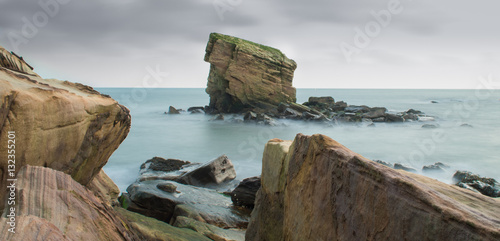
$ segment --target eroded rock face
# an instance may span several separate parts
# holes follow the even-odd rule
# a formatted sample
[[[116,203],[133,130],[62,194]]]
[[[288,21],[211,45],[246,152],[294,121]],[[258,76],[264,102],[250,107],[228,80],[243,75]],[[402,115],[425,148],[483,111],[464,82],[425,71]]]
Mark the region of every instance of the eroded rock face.
[[[216,33],[212,33],[206,48],[205,61],[211,64],[206,91],[210,96],[210,103],[209,108],[219,112],[228,113],[240,112],[246,109],[270,109],[278,106],[280,102],[296,102],[296,91],[292,84],[294,70],[298,67],[293,60],[289,59],[279,50],[234,37]]]
[[[37,74],[22,73],[20,70],[27,70],[21,66],[19,70],[13,70],[4,66],[3,61],[0,70],[0,143],[2,147],[7,146],[7,132],[15,131],[16,139],[16,166],[18,171],[24,165],[43,166],[58,170],[70,175],[81,184],[87,185],[106,163],[108,159],[127,135],[130,129],[131,119],[128,109],[120,105],[114,100],[94,90],[90,87],[65,81],[40,78]],[[3,157],[0,161],[0,185],[6,186],[7,172],[7,159]],[[0,156],[7,157],[7,148],[0,148]],[[4,199],[5,191],[1,190],[0,199]],[[6,53],[2,52],[4,58]],[[0,207],[4,208],[1,202]]]
[[[500,200],[488,197],[419,175],[393,169],[367,159],[353,152],[328,137],[322,135],[306,136],[299,133],[293,142],[278,140],[272,140],[266,145],[263,158],[262,186],[256,197],[256,203],[246,235],[246,240],[500,240]]]
[[[0,240],[128,240],[144,240],[129,230],[127,222],[110,207],[83,186],[75,181],[67,174],[44,167],[24,166],[18,174],[16,208],[16,224],[15,234],[8,232],[7,215],[10,209],[9,205],[5,208],[4,214],[0,220]]]

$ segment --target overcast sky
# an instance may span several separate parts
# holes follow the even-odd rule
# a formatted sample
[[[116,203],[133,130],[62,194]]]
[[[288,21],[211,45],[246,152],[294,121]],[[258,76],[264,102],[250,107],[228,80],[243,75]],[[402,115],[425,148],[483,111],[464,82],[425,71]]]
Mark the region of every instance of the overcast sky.
[[[493,0],[475,1],[437,0],[358,0],[312,0],[306,1],[284,0],[93,0],[0,0],[0,45],[21,55],[45,78],[54,78],[79,82],[96,87],[142,87],[144,78],[150,83],[161,82],[160,87],[205,87],[210,65],[203,61],[206,43],[211,32],[228,34],[278,48],[298,64],[293,85],[299,88],[474,88],[479,84],[478,77],[490,74],[499,78],[500,50],[500,2]],[[152,72],[160,72],[159,76],[150,78]]]

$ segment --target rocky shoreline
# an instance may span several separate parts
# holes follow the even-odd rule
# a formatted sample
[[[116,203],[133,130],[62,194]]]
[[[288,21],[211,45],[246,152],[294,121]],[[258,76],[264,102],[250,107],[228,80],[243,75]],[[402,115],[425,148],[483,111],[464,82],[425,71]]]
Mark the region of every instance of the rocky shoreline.
[[[1,205],[0,240],[402,240],[500,240],[500,201],[498,184],[495,179],[481,177],[467,172],[458,172],[454,175],[457,185],[450,185],[410,172],[409,167],[367,159],[323,135],[309,136],[298,134],[293,141],[274,139],[267,142],[263,155],[261,176],[238,181],[234,167],[229,157],[223,155],[203,164],[174,159],[155,157],[141,164],[138,178],[121,195],[116,185],[101,169],[128,134],[131,127],[130,111],[111,98],[81,84],[42,78],[22,59],[0,47],[0,145],[4,147],[12,143],[6,133],[15,133],[15,171],[10,167],[11,161],[0,159],[1,186],[8,187],[10,180],[8,173],[16,173],[14,191],[0,190]],[[193,113],[218,113],[214,119],[223,119],[226,113],[243,115],[243,122],[272,122],[280,118],[312,121],[387,122],[418,121],[424,113],[412,110],[394,114],[382,107],[350,106],[331,97],[312,97],[304,105],[297,104],[292,81],[296,63],[278,50],[225,35],[211,34],[204,59],[212,64],[207,91],[212,96],[208,107],[188,109]],[[448,167],[440,162],[423,168],[428,171],[437,171]],[[0,148],[0,156],[14,155],[6,149]],[[168,114],[182,113],[171,106]]]

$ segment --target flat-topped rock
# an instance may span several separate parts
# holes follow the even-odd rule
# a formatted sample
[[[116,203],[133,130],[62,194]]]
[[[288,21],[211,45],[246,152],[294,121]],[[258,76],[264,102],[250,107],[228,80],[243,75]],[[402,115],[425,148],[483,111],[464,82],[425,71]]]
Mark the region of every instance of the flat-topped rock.
[[[222,113],[231,113],[240,112],[246,109],[271,109],[277,107],[280,102],[296,102],[296,91],[292,84],[293,74],[297,66],[295,62],[285,56],[282,52],[277,49],[234,37],[217,33],[212,33],[206,48],[205,61],[210,63],[210,72],[206,91],[210,96],[210,103],[209,108]]]

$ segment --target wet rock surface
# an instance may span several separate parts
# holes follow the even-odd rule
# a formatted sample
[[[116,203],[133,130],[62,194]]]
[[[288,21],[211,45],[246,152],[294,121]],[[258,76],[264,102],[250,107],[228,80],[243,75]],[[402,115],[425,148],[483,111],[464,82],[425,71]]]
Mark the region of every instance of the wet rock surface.
[[[189,206],[191,210],[202,218],[206,222],[224,228],[237,228],[246,227],[247,223],[246,219],[237,214],[237,210],[231,208],[232,203],[230,198],[214,190],[210,189],[186,185],[170,181],[158,180],[148,180],[130,185],[126,190],[130,196],[130,201],[142,208],[148,210],[148,213],[141,210],[135,210],[147,216],[152,216],[162,221],[169,223],[174,215],[176,206],[182,204]],[[168,192],[158,189],[158,185],[166,185],[168,184],[176,186],[176,192]]]
[[[492,197],[500,197],[500,188],[499,184],[495,179],[482,177],[473,173],[465,171],[457,171],[453,176],[454,181],[455,181],[457,186],[478,192],[484,195]]]

